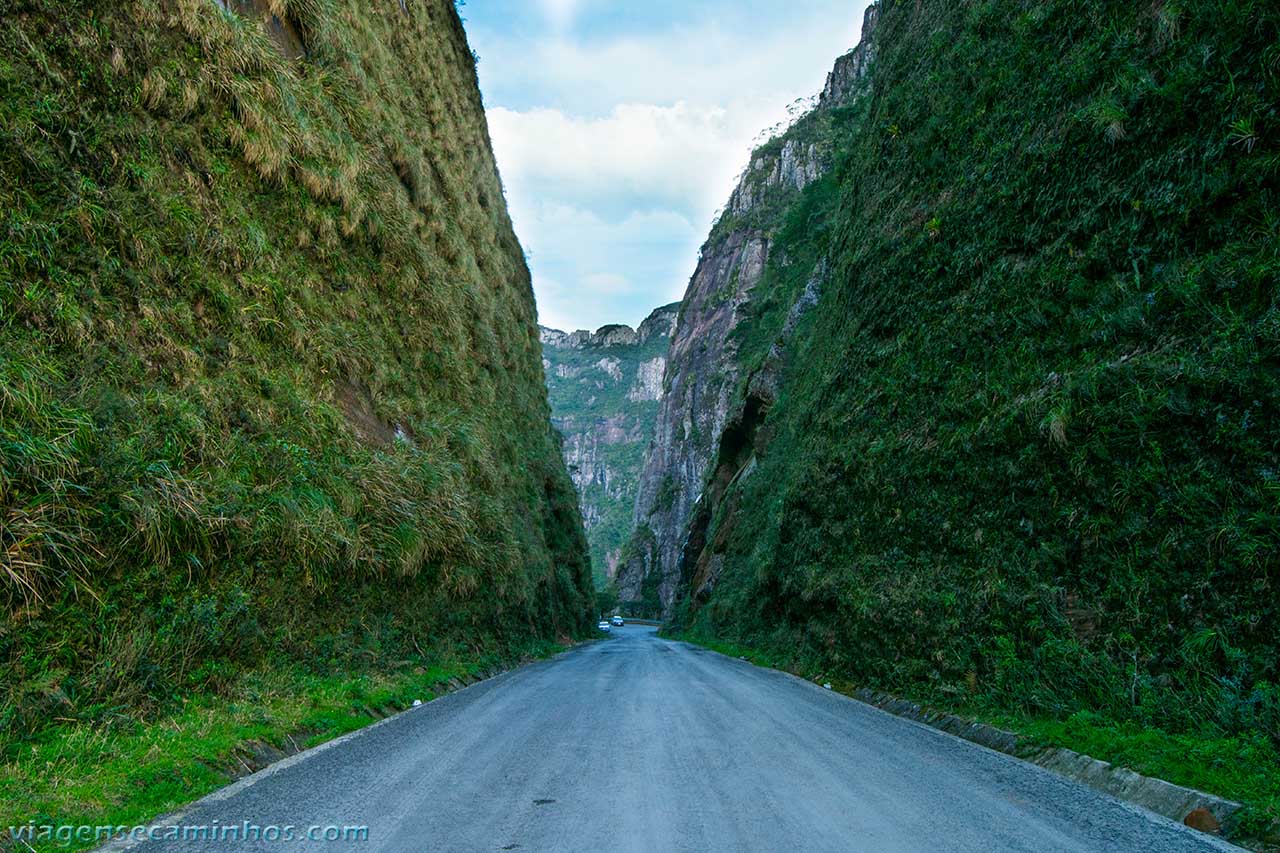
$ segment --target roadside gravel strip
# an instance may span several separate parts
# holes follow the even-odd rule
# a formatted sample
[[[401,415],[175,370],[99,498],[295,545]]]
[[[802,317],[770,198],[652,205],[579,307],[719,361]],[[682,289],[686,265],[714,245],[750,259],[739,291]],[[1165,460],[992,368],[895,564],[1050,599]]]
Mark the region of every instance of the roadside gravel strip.
[[[192,826],[368,826],[366,842],[234,841],[143,842],[135,850],[290,849],[421,851],[564,850],[743,851],[1206,851],[1238,848],[1019,760],[885,712],[787,675],[657,636],[653,628],[628,625],[604,640],[490,679],[273,766],[159,823]]]

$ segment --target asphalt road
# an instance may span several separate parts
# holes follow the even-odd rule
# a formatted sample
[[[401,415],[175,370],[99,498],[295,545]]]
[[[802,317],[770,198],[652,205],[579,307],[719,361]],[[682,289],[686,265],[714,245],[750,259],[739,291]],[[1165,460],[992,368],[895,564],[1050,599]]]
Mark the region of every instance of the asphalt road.
[[[297,835],[312,827],[368,825],[369,839],[362,843],[227,843],[224,849],[446,851],[851,851],[1192,851],[1236,849],[1033,766],[874,709],[789,676],[658,637],[651,627],[627,626],[610,638],[472,686],[257,775],[201,803],[180,818],[182,824],[292,826]],[[150,843],[138,849],[223,849],[204,840],[185,845]]]

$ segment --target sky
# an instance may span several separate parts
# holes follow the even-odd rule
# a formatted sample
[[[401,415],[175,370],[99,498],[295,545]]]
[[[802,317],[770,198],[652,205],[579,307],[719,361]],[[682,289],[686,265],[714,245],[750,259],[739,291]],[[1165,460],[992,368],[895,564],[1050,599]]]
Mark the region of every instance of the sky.
[[[568,330],[620,323],[635,326],[655,307],[680,300],[717,210],[725,203],[762,132],[787,118],[789,105],[820,92],[834,60],[857,43],[866,0],[469,0],[459,8],[475,53],[495,152],[516,230],[528,257],[542,325]]]

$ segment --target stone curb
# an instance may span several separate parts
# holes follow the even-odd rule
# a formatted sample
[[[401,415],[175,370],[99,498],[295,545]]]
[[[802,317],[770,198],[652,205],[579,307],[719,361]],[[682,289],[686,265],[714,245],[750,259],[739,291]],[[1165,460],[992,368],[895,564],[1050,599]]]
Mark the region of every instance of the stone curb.
[[[1243,805],[1197,790],[1176,785],[1063,748],[1045,748],[1034,743],[1028,738],[988,725],[929,709],[882,692],[861,689],[853,692],[853,698],[889,713],[932,727],[986,747],[1030,762],[1097,790],[1198,829],[1206,828],[1195,818],[1208,812],[1221,828],[1221,836],[1230,839],[1236,827]]]

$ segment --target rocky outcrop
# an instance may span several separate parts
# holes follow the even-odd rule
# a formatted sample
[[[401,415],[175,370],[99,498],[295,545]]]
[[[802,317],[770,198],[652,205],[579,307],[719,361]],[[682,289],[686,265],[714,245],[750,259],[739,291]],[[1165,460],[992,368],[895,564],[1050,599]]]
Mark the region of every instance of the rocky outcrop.
[[[737,494],[729,491],[732,485],[751,476],[756,467],[757,453],[762,450],[762,425],[779,395],[781,375],[788,359],[796,329],[801,321],[820,303],[823,285],[829,271],[824,259],[817,265],[800,294],[790,306],[777,337],[760,365],[747,375],[743,397],[733,403],[725,426],[716,443],[714,468],[706,480],[706,486],[688,523],[673,574],[688,590],[693,601],[701,605],[709,599],[724,568],[724,549],[729,536],[733,532]],[[713,532],[710,528],[713,519],[727,507],[728,521]]]
[[[857,95],[862,90],[876,53],[875,40],[872,36],[879,20],[880,8],[878,4],[868,7],[864,16],[861,42],[855,48],[837,60],[833,69],[829,74],[819,102],[820,107],[830,107],[842,105]]]
[[[717,453],[725,432],[743,426],[746,406],[738,389],[744,377],[734,334],[751,302],[768,262],[772,237],[800,192],[824,175],[830,166],[831,141],[826,120],[832,109],[850,104],[863,90],[873,54],[871,39],[877,17],[874,6],[865,17],[862,45],[839,59],[815,108],[781,135],[757,149],[701,252],[701,258],[682,302],[680,323],[672,340],[653,440],[646,453],[633,515],[634,531],[618,574],[619,593],[625,607],[633,614],[669,615],[686,578],[681,568],[681,554],[713,469],[718,471]],[[800,310],[818,299],[816,285]]]
[[[657,336],[668,340],[674,333],[677,325],[679,314],[679,304],[675,303],[655,310],[641,323],[637,331],[639,343],[644,344]]]
[[[627,395],[628,399],[634,402],[649,401],[658,401],[661,397],[666,361],[665,357],[659,356],[647,361],[642,362],[637,369],[635,381]]]
[[[728,338],[762,273],[768,250],[767,236],[751,228],[732,232],[703,255],[687,291],[682,308],[683,319],[672,340],[667,359],[665,386],[637,491],[633,522],[638,531],[618,579],[621,600],[632,603],[630,612],[650,614],[674,600],[678,578],[674,571],[683,541],[684,528],[698,500],[714,445],[726,425],[732,392],[737,378],[736,347]]]
[[[571,333],[540,327],[553,422],[564,438],[563,454],[579,494],[597,583],[605,583],[615,575],[630,524],[643,454],[651,439],[666,366],[666,355],[678,316],[678,304],[656,309],[636,330],[624,325],[608,325],[594,332],[582,330]]]
[[[817,143],[792,139],[785,142],[778,154],[758,154],[754,156],[748,171],[731,196],[727,209],[733,216],[744,216],[752,212],[763,202],[775,200],[789,190],[799,191],[818,178],[825,170],[822,151]]]

